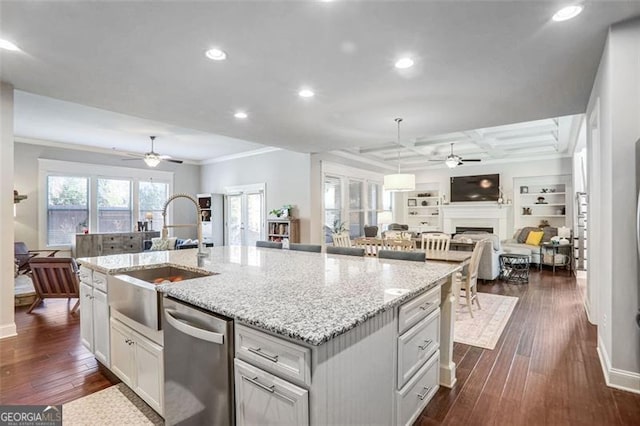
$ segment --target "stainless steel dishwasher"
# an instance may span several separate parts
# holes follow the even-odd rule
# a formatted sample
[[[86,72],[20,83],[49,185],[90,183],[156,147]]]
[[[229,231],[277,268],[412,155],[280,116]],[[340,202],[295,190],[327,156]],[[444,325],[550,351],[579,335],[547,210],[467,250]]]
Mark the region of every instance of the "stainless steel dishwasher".
[[[163,302],[164,366],[164,384],[165,420],[167,425],[233,425],[235,421],[233,375],[233,323],[231,319],[213,314],[171,298],[164,297]]]

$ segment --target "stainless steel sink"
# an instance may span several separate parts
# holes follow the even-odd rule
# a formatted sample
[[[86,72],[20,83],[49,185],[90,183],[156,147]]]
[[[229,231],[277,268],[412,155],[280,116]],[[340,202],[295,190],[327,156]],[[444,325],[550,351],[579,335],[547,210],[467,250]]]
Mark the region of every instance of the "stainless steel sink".
[[[196,272],[172,266],[167,266],[163,267],[148,269],[127,272],[119,275],[125,275],[154,284],[160,284],[155,281],[161,278],[181,277],[181,280],[186,280],[213,275],[213,273],[205,272]]]
[[[108,276],[108,298],[110,307],[129,318],[147,327],[157,330],[161,329],[160,317],[161,311],[160,307],[162,295],[156,291],[156,286],[163,283],[155,282],[161,278],[180,277],[182,281],[214,275],[215,273],[202,271],[196,272],[177,267],[163,266],[127,272],[112,276]]]

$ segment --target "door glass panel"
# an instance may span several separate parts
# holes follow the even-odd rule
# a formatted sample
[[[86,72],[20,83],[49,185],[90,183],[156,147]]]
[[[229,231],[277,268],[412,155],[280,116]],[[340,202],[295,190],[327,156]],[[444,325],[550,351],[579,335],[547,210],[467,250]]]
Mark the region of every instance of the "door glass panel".
[[[227,216],[228,242],[229,245],[242,245],[242,195],[229,195],[227,198],[227,206],[228,212]]]
[[[255,242],[262,239],[262,225],[263,219],[262,214],[263,210],[262,205],[263,193],[249,193],[247,196],[247,215],[246,238],[245,244],[248,246],[255,246]]]
[[[352,210],[358,210],[363,208],[362,203],[362,182],[358,181],[349,181],[349,208]]]
[[[363,230],[364,212],[360,211],[361,212],[351,212],[349,215],[349,232],[351,239],[359,237],[363,235]]]

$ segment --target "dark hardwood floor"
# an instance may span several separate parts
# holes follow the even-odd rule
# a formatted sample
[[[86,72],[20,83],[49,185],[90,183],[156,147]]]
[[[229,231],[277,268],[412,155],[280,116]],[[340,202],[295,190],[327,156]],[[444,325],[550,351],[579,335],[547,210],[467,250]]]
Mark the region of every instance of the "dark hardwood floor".
[[[519,297],[519,302],[495,349],[487,350],[456,343],[454,349],[458,381],[453,389],[441,388],[417,421],[417,425],[449,424],[510,425],[560,424],[609,425],[640,425],[640,396],[606,387],[596,351],[596,328],[587,322],[582,303],[582,290],[565,273],[533,272],[528,286],[500,283],[480,285],[480,291]],[[101,370],[93,357],[80,343],[78,316],[69,314],[66,300],[47,300],[46,307],[37,308],[33,314],[26,314],[26,306],[15,311],[19,336],[0,341],[0,404],[60,404],[97,391],[116,383],[115,379]]]
[[[47,299],[44,306],[37,307],[31,315],[26,313],[27,307],[16,307],[16,324],[19,336],[0,340],[0,404],[61,404],[98,391],[118,382],[108,373],[104,373],[93,356],[80,342],[79,315],[70,314],[66,299]]]
[[[578,286],[574,278],[569,278],[565,272],[556,272],[555,277],[550,271],[532,272],[529,285],[506,284],[498,281],[479,286],[479,291],[519,297],[519,301],[495,349],[491,350],[455,343],[454,350],[458,381],[453,389],[441,388],[416,422],[419,426],[440,424],[457,425],[640,425],[640,395],[617,390],[606,386],[596,350],[596,327],[588,323],[582,302],[584,289]]]

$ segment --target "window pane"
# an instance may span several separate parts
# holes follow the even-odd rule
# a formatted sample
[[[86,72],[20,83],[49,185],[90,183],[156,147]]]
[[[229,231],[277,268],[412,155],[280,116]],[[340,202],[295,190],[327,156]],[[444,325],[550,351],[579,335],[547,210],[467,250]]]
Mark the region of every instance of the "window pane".
[[[352,210],[358,210],[363,208],[362,203],[362,182],[356,181],[349,181],[349,208]]]
[[[351,212],[349,215],[349,232],[351,239],[359,237],[363,235],[363,230],[364,212]]]
[[[153,222],[153,229],[158,230],[161,228],[163,222],[162,213],[163,207],[168,197],[169,185],[165,183],[140,181],[139,184],[139,204],[138,221],[147,221],[146,217],[147,213],[151,213]]]
[[[377,225],[377,218],[378,212],[376,211],[369,211],[367,215],[368,221],[367,219],[367,224],[372,226]]]
[[[97,184],[98,224],[98,232],[129,232],[133,230],[132,221],[131,198],[131,183],[129,180],[107,179],[98,179]]]
[[[254,246],[257,241],[262,239],[263,207],[263,193],[250,193],[246,195],[247,205],[247,220],[246,245],[249,246]]]
[[[383,190],[382,201],[382,210],[389,211],[393,210],[392,209],[392,202],[393,192]]]
[[[369,183],[369,187],[368,191],[369,197],[369,206],[368,208],[372,210],[378,210],[379,208],[379,185],[375,183]],[[368,223],[372,224],[371,222]]]
[[[324,190],[324,203],[325,209],[341,209],[341,183],[339,178],[331,177],[325,177]]]
[[[70,245],[75,233],[79,233],[83,232],[84,228],[88,228],[88,178],[80,177],[49,176],[47,180],[47,245]]]

